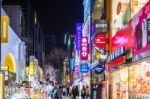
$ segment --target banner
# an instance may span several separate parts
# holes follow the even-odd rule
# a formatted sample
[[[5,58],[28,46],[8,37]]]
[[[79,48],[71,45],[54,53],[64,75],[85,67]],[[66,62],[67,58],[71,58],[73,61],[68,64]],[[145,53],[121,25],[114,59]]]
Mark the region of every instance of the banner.
[[[76,45],[75,43],[76,47],[76,50],[79,51],[80,49],[80,40],[82,36],[82,23],[76,23]]]
[[[8,43],[8,30],[9,24],[9,20],[8,16],[1,16],[1,42],[4,43]]]
[[[88,60],[89,49],[88,38],[89,37],[83,37],[82,36],[81,41],[80,45],[81,43],[80,48],[80,57],[81,61],[84,60]]]

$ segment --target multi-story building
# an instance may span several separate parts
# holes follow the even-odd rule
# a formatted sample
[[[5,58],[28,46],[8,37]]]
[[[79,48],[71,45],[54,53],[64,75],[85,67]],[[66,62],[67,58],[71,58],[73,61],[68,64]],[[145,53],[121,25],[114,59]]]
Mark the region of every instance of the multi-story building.
[[[23,12],[21,6],[17,5],[4,5],[3,7],[5,11],[8,15],[10,20],[11,20],[10,23],[10,25],[17,34],[19,38],[23,39],[24,38],[26,34],[24,33],[26,33],[25,29],[26,31],[25,24],[25,17]]]
[[[41,68],[44,64],[45,52],[45,48],[44,50],[45,45],[44,38],[41,26],[37,16],[33,8],[30,0],[23,0],[21,1],[15,0],[11,2],[10,0],[5,0],[1,3],[3,3],[3,6],[6,11],[6,12],[9,17],[9,19],[13,21],[10,21],[10,25],[14,30],[19,38],[25,42],[26,48],[26,54],[25,52],[26,58],[26,66],[29,66],[29,61],[30,61],[29,57],[31,56],[35,56],[39,63],[39,65]]]

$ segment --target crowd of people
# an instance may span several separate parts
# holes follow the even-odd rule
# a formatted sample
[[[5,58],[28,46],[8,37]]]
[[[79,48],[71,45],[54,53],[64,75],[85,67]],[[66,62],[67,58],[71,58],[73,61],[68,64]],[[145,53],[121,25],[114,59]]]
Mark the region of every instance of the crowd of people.
[[[54,83],[53,81],[49,81],[47,88],[48,98],[49,99],[89,99],[90,96],[89,91],[89,87],[87,86],[83,86],[81,90],[79,88],[77,85],[71,86],[65,86],[59,83]]]

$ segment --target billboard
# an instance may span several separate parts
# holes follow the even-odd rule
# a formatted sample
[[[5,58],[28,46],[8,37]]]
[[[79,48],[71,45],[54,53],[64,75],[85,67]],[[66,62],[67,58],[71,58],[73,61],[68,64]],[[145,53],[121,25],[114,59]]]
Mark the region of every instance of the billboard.
[[[124,26],[130,19],[130,0],[112,0],[112,12],[111,10],[112,14],[112,17],[111,15],[112,20],[111,24],[112,32],[112,38],[116,33],[118,31],[123,27],[124,27]]]

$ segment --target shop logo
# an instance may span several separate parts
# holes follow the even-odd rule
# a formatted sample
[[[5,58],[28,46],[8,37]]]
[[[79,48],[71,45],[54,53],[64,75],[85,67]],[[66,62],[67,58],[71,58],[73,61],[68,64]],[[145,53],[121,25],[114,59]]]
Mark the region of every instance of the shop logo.
[[[83,73],[87,73],[89,71],[89,67],[88,63],[81,63],[80,66],[80,72]]]
[[[97,34],[94,39],[94,43],[97,47],[102,48],[106,46],[107,42],[107,38],[105,34]]]
[[[104,67],[100,65],[97,65],[94,69],[96,74],[100,74],[104,72]]]

